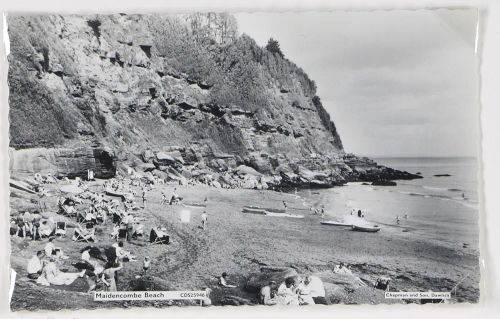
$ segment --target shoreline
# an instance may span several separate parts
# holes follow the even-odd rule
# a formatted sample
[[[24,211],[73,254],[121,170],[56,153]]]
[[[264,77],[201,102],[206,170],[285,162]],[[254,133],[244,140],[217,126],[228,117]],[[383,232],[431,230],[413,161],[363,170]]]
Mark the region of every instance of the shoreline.
[[[339,302],[346,303],[359,292],[348,293],[346,287],[336,282],[332,272],[333,265],[343,262],[351,265],[353,273],[364,281],[373,283],[378,276],[386,275],[393,279],[391,288],[405,291],[449,290],[469,272],[474,274],[465,279],[455,297],[457,301],[473,302],[479,299],[479,257],[468,252],[460,253],[439,243],[412,237],[410,232],[397,235],[393,232],[384,230],[375,234],[354,232],[347,229],[321,225],[319,216],[312,215],[302,207],[302,198],[292,194],[266,190],[218,189],[201,186],[181,186],[164,184],[156,186],[148,195],[147,209],[138,211],[138,215],[145,218],[145,234],[155,225],[165,225],[172,238],[172,244],[150,246],[142,239],[125,244],[125,248],[133,253],[139,261],[148,255],[152,260],[152,281],[159,287],[180,290],[196,290],[208,287],[213,289],[213,303],[218,304],[229,294],[249,299],[253,296],[242,289],[250,273],[259,272],[262,266],[291,267],[302,272],[311,271],[324,280],[328,293],[341,296]],[[27,292],[53,290],[57,292],[60,287],[40,288],[28,285],[18,278],[12,301],[12,310],[19,310],[32,307],[37,309],[109,307],[117,304],[97,304],[88,298],[78,298],[68,304],[57,302],[53,304],[39,303],[33,300],[34,305],[24,305],[22,297]],[[175,186],[186,203],[201,203],[208,196],[207,210],[209,217],[206,231],[199,229],[201,209],[191,209],[191,221],[188,225],[179,221],[180,210],[187,209],[180,205],[160,206],[161,190],[170,195]],[[43,249],[46,240],[37,242],[11,237],[12,250],[11,263],[21,279],[25,273],[24,265],[27,259],[38,249]],[[302,219],[275,217],[241,213],[243,206],[257,206],[281,209],[283,199],[289,204],[289,212],[306,215]],[[71,242],[72,229],[69,227],[67,239],[56,239],[56,245],[61,246],[72,262],[80,259],[79,250],[86,244]],[[126,290],[125,280],[131,282],[140,271],[140,262],[128,262],[120,275],[124,280],[118,283],[118,290]],[[353,303],[371,303],[390,302],[383,298],[383,291],[371,288],[367,296],[360,297]],[[216,286],[217,278],[224,271],[229,273],[232,281],[240,287],[232,291],[222,290]],[[97,245],[102,248],[112,244],[108,229],[103,229]],[[22,198],[11,197],[11,206],[14,211],[22,208]],[[97,186],[98,182],[92,182],[91,189],[103,190]],[[74,288],[84,291],[85,283]],[[134,301],[133,306],[143,305]],[[50,196],[50,203],[56,198]]]

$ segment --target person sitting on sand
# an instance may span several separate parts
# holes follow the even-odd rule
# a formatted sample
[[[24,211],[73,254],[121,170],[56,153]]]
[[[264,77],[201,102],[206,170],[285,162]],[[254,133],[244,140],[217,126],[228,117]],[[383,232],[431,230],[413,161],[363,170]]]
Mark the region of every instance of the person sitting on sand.
[[[276,305],[278,301],[274,298],[275,292],[276,292],[277,284],[275,281],[270,281],[269,284],[261,288],[259,293],[258,300],[259,298],[259,303],[265,305]]]
[[[94,225],[98,224],[97,223],[96,209],[94,204],[91,204],[90,208],[87,211],[85,215],[85,223],[89,223]]]
[[[27,266],[28,278],[31,279],[36,279],[42,274],[43,268],[43,263],[41,259],[44,255],[43,251],[37,251],[36,255],[29,259]]]
[[[54,237],[51,238],[49,238],[49,240],[46,245],[44,249],[45,253],[46,256],[49,257],[53,256],[57,259],[67,259],[70,257],[65,256],[63,252],[61,247],[56,247],[53,242]]]
[[[305,280],[306,279],[298,278],[296,287],[295,292],[298,296],[300,306],[301,305],[311,305],[315,304],[315,303],[312,297],[311,292],[308,286],[306,286],[304,282]]]
[[[177,188],[174,188],[174,190],[170,201],[170,205],[172,205],[174,203],[176,204],[180,202],[181,201],[181,197],[179,196],[177,192]]]
[[[111,246],[115,248],[117,258],[120,260],[121,260],[128,261],[126,260],[132,261],[136,261],[135,256],[134,256],[129,252],[123,249],[124,244],[121,240],[119,243],[115,243]]]
[[[310,296],[313,300],[315,305],[316,304],[323,304],[327,305],[330,304],[326,298],[325,297],[325,291],[323,283],[319,277],[311,275],[307,275],[304,279],[303,286],[304,291],[307,291]]]
[[[202,229],[205,230],[207,222],[208,216],[206,211],[203,211],[202,215],[201,213]]]
[[[334,266],[333,272],[339,274],[352,274],[351,270],[342,262],[339,263],[341,264]]]
[[[299,301],[298,296],[296,292],[296,288],[297,284],[296,279],[293,277],[287,277],[283,283],[278,287],[278,290],[276,296],[278,303],[284,305],[300,305]]]
[[[42,220],[38,229],[39,234],[41,238],[44,238],[49,237],[53,234],[55,230],[54,225],[55,227],[55,223],[49,223],[49,220]]]
[[[232,285],[227,283],[227,279],[229,278],[228,274],[225,272],[224,271],[219,279],[218,284],[218,285],[227,288],[234,288],[238,287],[236,285]]]

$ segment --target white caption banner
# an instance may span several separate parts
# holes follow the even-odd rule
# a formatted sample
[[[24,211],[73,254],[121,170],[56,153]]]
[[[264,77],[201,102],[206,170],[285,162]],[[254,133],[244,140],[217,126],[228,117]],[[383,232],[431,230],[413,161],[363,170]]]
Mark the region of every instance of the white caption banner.
[[[94,301],[111,301],[134,300],[142,300],[146,301],[159,300],[202,300],[208,298],[208,297],[205,291],[112,291],[114,292],[108,291],[109,292],[102,291],[104,292],[94,292]]]
[[[451,293],[449,292],[385,292],[385,298],[388,299],[450,299],[451,297]]]

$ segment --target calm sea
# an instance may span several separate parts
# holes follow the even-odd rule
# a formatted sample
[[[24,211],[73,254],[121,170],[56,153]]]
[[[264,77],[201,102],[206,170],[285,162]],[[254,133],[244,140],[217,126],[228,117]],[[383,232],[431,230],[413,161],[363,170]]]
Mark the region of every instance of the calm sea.
[[[478,250],[479,235],[478,194],[478,167],[476,159],[472,158],[378,158],[376,163],[401,170],[421,174],[424,178],[408,181],[397,181],[397,187],[386,187],[366,185],[359,183],[351,183],[347,186],[318,191],[305,191],[301,193],[312,205],[325,205],[327,213],[333,219],[342,219],[352,211],[360,209],[364,212],[366,220],[381,225],[384,231],[400,232],[404,230],[427,239],[440,242],[454,246],[467,244],[470,249]],[[436,177],[440,174],[446,174],[451,176]],[[398,215],[400,220],[399,224],[395,221]]]

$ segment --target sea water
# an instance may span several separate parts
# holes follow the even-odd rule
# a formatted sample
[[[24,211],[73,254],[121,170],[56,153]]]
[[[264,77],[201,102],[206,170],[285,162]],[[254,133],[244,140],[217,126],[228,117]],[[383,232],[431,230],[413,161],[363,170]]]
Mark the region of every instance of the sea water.
[[[351,211],[356,217],[358,209],[364,212],[365,220],[382,227],[382,231],[409,232],[422,238],[455,246],[464,244],[471,249],[477,250],[479,239],[478,168],[476,159],[472,158],[379,158],[375,160],[378,164],[413,173],[420,173],[423,178],[407,181],[403,180],[397,181],[397,186],[380,186],[364,185],[360,183],[350,183],[346,186],[317,191],[311,190],[301,192],[313,206],[324,205],[328,216],[341,221],[346,215],[350,217]],[[451,176],[434,176],[444,174]]]

